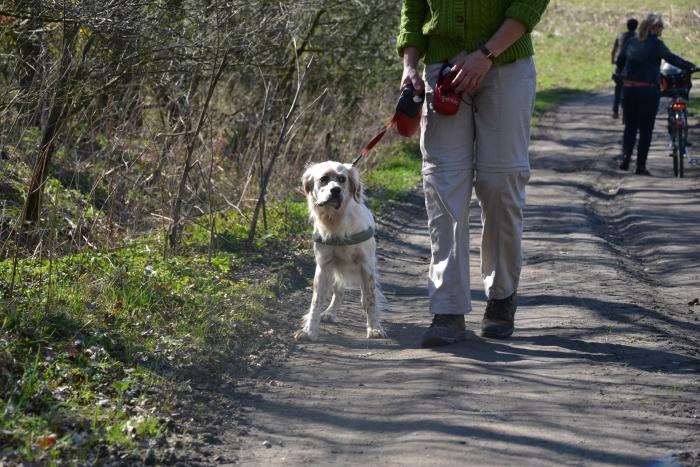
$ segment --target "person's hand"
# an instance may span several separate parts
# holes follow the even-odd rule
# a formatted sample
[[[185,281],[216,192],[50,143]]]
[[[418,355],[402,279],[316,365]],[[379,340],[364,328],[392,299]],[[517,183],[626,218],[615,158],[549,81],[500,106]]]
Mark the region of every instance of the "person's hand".
[[[424,93],[425,89],[425,85],[421,76],[417,69],[420,53],[418,49],[414,47],[407,47],[403,52],[403,71],[400,88],[403,89],[408,84],[412,84],[415,94],[419,95]]]
[[[407,84],[411,84],[414,89],[414,94],[419,95],[424,93],[425,87],[424,81],[417,70],[415,66],[408,65],[404,65],[403,74],[400,88],[403,89]]]
[[[478,49],[465,57],[464,61],[460,63],[456,63],[453,69],[459,70],[459,71],[452,82],[455,92],[459,94],[471,94],[477,91],[483,79],[492,66],[491,60]]]

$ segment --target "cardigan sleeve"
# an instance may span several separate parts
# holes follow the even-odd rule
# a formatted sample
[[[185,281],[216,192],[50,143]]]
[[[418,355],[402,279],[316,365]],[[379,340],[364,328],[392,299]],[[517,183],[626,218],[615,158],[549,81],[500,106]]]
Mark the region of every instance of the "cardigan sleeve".
[[[532,31],[541,18],[550,0],[516,0],[510,5],[506,11],[506,17],[514,19],[522,23],[526,28],[528,33]]]
[[[427,11],[427,5],[425,0],[403,0],[402,5],[399,34],[397,38],[397,51],[399,56],[403,56],[403,50],[407,47],[417,47],[422,55],[426,52],[427,40],[422,30]]]

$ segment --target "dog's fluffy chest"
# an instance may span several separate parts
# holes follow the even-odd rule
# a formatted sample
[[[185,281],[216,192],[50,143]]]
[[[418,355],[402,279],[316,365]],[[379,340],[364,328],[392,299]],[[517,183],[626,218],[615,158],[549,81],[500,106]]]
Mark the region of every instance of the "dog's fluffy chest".
[[[367,253],[366,249],[359,246],[362,244],[345,246],[320,245],[316,244],[315,249],[317,260],[321,260],[325,264],[333,265],[335,267],[358,267],[362,264],[367,262]]]

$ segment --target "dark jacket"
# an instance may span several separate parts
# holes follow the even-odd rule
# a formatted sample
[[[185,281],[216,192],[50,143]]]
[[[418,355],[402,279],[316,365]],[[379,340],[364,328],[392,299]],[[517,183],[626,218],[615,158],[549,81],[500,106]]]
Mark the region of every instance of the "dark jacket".
[[[648,35],[645,41],[640,41],[638,37],[634,37],[628,40],[625,44],[617,59],[617,69],[622,70],[622,75],[625,80],[659,83],[660,73],[661,59],[681,69],[690,69],[694,68],[694,64],[685,60],[671,52],[665,44],[656,36],[652,35]]]
[[[615,64],[620,54],[628,40],[636,36],[636,31],[627,31],[618,35],[615,40],[613,47]]]

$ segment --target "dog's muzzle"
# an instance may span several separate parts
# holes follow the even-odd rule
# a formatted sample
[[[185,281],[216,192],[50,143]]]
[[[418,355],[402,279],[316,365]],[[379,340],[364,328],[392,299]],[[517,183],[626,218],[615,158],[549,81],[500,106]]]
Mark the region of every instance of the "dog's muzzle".
[[[330,205],[334,207],[335,209],[339,209],[341,205],[343,200],[342,191],[338,187],[331,189],[329,197],[325,200],[317,203],[318,206],[323,207]]]

